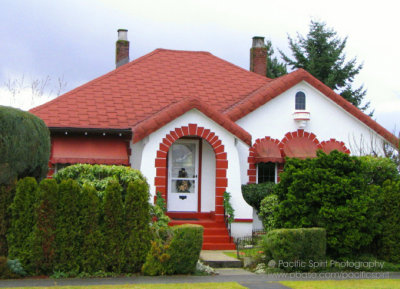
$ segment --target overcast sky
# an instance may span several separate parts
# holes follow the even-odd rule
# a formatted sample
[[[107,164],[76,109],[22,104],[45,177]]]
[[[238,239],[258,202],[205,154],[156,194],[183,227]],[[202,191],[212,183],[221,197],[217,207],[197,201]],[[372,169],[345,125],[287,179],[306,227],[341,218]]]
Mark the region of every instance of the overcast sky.
[[[51,79],[46,86],[45,97],[53,97],[57,90],[57,79],[62,77],[67,84],[65,92],[108,72],[115,68],[115,44],[118,28],[129,29],[128,37],[131,42],[130,55],[132,60],[159,48],[208,51],[217,56],[244,68],[249,69],[249,52],[252,36],[264,36],[272,41],[274,48],[289,53],[287,36],[296,37],[296,33],[307,35],[311,19],[323,21],[343,38],[348,37],[346,52],[348,60],[354,57],[365,66],[355,80],[358,85],[364,84],[368,91],[366,98],[375,110],[374,118],[390,131],[400,130],[400,80],[398,70],[400,66],[399,5],[396,1],[310,1],[265,1],[248,0],[244,1],[206,0],[158,0],[135,0],[131,1],[115,0],[83,0],[33,1],[1,0],[0,35],[0,104],[11,104],[26,109],[32,105],[30,98],[20,96],[30,94],[28,85],[34,80],[44,80],[48,75]],[[13,101],[4,84],[9,81],[21,80],[24,75],[23,91]]]

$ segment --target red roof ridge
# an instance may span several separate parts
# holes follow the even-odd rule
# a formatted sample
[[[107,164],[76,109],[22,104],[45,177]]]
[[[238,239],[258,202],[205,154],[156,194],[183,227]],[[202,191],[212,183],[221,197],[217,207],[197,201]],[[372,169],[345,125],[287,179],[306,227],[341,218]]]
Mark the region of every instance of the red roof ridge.
[[[132,128],[133,136],[133,143],[137,142],[158,129],[192,109],[197,109],[208,117],[210,118],[247,144],[251,147],[251,135],[241,127],[226,116],[218,111],[202,102],[198,99],[194,97],[188,97],[174,103],[172,103],[165,107],[155,114],[143,121],[139,123]]]
[[[240,101],[228,108],[228,109],[223,112],[235,122],[239,119],[243,117],[295,85],[302,81],[305,81],[321,92],[334,102],[340,106],[346,111],[358,119],[376,132],[393,145],[398,146],[399,144],[399,139],[375,121],[352,104],[305,70],[300,68],[288,74],[275,79],[256,90]]]
[[[198,53],[211,55],[213,54],[207,51],[197,51],[187,50],[171,49],[162,48],[158,48],[153,51],[163,52],[165,51],[166,52],[186,53]]]

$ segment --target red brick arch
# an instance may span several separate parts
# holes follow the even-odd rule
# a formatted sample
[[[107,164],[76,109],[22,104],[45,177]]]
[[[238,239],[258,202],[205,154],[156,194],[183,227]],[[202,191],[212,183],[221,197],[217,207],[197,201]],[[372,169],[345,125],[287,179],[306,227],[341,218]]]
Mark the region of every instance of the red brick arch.
[[[254,144],[249,150],[248,165],[249,163],[248,175],[249,179],[248,183],[256,183],[257,170],[256,169],[256,153],[259,146],[266,142],[270,142],[274,143],[279,146],[280,142],[280,141],[276,139],[271,138],[267,136],[261,139],[257,139]]]
[[[155,162],[156,172],[156,176],[154,182],[156,188],[156,192],[161,192],[162,196],[166,198],[168,176],[167,167],[167,157],[169,149],[174,142],[179,139],[186,136],[196,136],[206,140],[212,147],[215,153],[216,159],[216,172],[215,209],[215,213],[216,219],[223,220],[224,211],[223,202],[223,195],[226,190],[228,184],[227,173],[228,164],[227,155],[225,148],[218,136],[209,129],[202,127],[196,125],[198,124],[188,124],[188,126],[183,126],[174,130],[169,132],[163,139],[159,146],[156,156]]]

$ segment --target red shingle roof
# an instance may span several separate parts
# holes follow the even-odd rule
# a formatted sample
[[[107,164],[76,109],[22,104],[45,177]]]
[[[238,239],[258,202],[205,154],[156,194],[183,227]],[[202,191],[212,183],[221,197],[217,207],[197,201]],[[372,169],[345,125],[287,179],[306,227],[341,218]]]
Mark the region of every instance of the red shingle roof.
[[[43,119],[48,127],[108,128],[130,128],[134,126],[159,112],[167,106],[180,101],[188,97],[194,97],[202,101],[206,105],[220,112],[271,80],[243,69],[214,56],[207,52],[193,52],[158,49],[150,53],[84,85],[73,90],[49,102],[35,108],[30,111]]]
[[[399,139],[310,74],[301,69],[273,80],[248,71],[223,60],[207,52],[196,52],[159,49],[118,68],[47,103],[32,109],[31,112],[43,119],[48,127],[122,129],[133,128],[135,142],[192,108],[197,108],[248,144],[250,135],[233,122],[246,115],[301,81],[306,81],[390,142],[397,145]]]

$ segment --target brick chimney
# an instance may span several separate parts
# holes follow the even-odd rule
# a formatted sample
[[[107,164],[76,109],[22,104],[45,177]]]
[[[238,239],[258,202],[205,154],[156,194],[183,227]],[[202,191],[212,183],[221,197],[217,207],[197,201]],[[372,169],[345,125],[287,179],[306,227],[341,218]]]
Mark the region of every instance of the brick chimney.
[[[254,36],[256,37],[253,37],[252,47],[250,50],[250,71],[254,72],[263,76],[266,76],[267,68],[267,48],[264,41],[264,37]]]
[[[118,39],[116,42],[116,68],[117,68],[129,62],[129,42],[127,39],[127,34],[128,30],[124,29],[119,29],[118,32]]]

